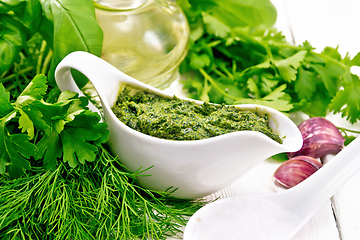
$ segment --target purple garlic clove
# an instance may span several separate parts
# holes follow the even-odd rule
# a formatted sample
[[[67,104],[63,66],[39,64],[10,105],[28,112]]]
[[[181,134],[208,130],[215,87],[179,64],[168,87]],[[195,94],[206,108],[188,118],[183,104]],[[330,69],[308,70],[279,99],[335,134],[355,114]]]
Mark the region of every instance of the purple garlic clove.
[[[299,151],[295,152],[288,153],[288,157],[290,158],[301,155],[309,156],[315,158],[320,158],[328,154],[336,154],[343,149],[345,140],[336,126],[332,124],[329,120],[321,117],[315,117],[304,121],[298,126],[303,138],[303,146]]]
[[[307,156],[297,156],[286,161],[278,167],[273,176],[273,180],[274,179],[282,185],[286,187],[286,188],[290,188],[298,184],[310,176],[320,168],[321,168],[322,164],[314,158]]]

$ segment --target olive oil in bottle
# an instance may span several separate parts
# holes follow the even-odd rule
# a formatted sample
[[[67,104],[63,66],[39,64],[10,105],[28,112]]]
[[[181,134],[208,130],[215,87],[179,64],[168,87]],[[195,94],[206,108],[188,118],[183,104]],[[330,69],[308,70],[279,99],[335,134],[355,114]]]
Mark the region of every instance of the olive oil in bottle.
[[[95,0],[96,17],[98,22],[104,33],[103,45],[101,58],[108,62],[125,73],[143,82],[156,87],[165,88],[171,84],[175,79],[179,77],[178,66],[184,58],[187,52],[189,33],[189,27],[186,17],[179,6],[174,1],[168,0],[119,0],[115,1],[103,0]]]

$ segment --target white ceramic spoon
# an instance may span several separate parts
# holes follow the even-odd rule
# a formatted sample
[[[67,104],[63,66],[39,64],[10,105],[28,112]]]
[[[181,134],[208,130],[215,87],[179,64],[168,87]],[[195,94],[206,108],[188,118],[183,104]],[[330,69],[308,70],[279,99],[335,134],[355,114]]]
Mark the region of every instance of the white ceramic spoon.
[[[254,239],[263,240],[287,240],[292,238],[324,203],[360,168],[360,138],[357,138],[315,173],[311,176],[296,186],[283,192],[263,195],[243,196],[233,197],[216,201],[205,206],[195,213],[190,219],[185,229],[184,236],[184,240],[222,240],[233,240],[231,239],[242,240]]]

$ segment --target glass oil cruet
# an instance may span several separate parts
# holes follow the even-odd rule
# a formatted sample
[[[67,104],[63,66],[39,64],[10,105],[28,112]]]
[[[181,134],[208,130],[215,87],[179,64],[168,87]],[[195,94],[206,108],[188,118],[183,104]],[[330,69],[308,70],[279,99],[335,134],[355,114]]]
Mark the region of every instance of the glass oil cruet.
[[[175,0],[94,0],[97,21],[104,33],[102,53],[101,58],[108,62],[125,73],[143,82],[158,88],[166,88],[175,80],[179,77],[178,66],[184,58],[187,52],[189,33],[189,28],[187,20],[181,8],[176,4]]]

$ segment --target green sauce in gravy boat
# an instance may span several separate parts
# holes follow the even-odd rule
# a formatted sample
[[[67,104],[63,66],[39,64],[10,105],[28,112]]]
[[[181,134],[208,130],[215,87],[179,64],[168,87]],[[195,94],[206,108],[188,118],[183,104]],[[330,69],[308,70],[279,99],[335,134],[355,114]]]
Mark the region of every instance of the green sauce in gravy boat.
[[[100,58],[86,52],[73,52],[64,58],[56,68],[55,77],[57,84],[61,91],[69,90],[84,95],[73,80],[70,69],[77,69],[89,79],[96,90],[101,102],[104,120],[107,122],[110,133],[109,144],[114,154],[118,156],[121,162],[132,171],[149,168],[144,174],[152,176],[139,177],[140,184],[147,188],[164,191],[170,188],[176,190],[171,195],[178,198],[191,199],[203,197],[222,189],[233,183],[254,167],[273,155],[284,152],[293,152],[299,150],[302,145],[302,136],[295,123],[282,113],[266,106],[247,104],[237,106],[245,110],[256,111],[260,114],[268,114],[270,127],[283,139],[283,144],[278,143],[262,133],[254,131],[239,131],[201,140],[183,141],[166,140],[147,135],[132,129],[120,121],[114,114],[111,108],[115,103],[119,93],[124,85],[129,85],[137,89],[152,92],[163,97],[172,98],[173,96],[139,81],[125,74]],[[88,108],[99,113],[99,109],[90,103]],[[200,103],[202,102],[188,99]]]

